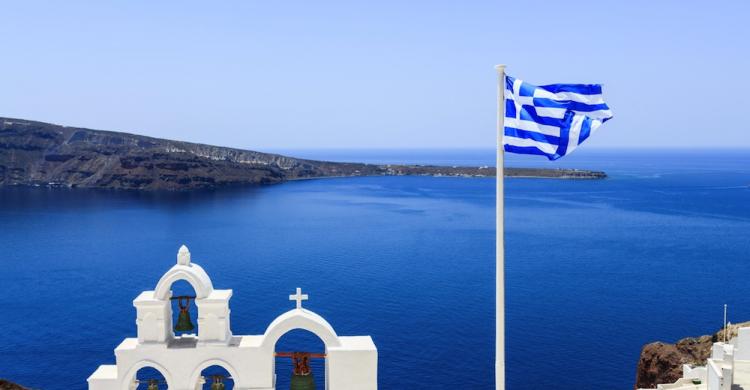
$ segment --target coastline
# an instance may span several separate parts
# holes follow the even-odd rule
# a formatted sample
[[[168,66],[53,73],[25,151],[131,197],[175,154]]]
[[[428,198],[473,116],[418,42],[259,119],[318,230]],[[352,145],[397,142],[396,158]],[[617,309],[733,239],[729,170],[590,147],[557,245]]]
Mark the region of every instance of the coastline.
[[[404,164],[377,164],[315,160],[254,151],[149,137],[129,133],[69,127],[46,123],[8,118],[0,118],[0,186],[12,186],[122,189],[152,191],[156,190],[185,191],[243,185],[267,185],[292,180],[338,177],[381,176],[486,177],[495,177],[495,167],[486,166],[463,166]],[[505,177],[550,178],[570,180],[607,178],[604,172],[573,169],[547,168],[518,168],[506,167]]]

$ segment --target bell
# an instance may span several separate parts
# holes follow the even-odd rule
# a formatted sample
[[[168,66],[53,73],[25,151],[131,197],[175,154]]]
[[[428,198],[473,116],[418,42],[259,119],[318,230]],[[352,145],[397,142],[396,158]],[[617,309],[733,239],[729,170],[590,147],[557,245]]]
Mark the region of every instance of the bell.
[[[190,331],[194,329],[194,325],[192,323],[188,312],[181,310],[178,317],[178,321],[175,327],[175,331],[183,332]]]
[[[190,331],[194,329],[194,325],[191,321],[190,316],[188,310],[190,299],[188,298],[180,297],[178,301],[178,305],[180,310],[177,323],[174,329],[176,331],[183,332]],[[183,298],[186,302],[183,306]]]
[[[220,376],[217,375],[213,376],[213,382],[211,386],[211,390],[225,390],[225,386],[223,382],[223,378]]]
[[[314,379],[312,373],[305,374],[307,375],[299,374],[293,374],[291,378],[290,386],[290,390],[315,390],[315,384]]]
[[[290,390],[315,390],[315,384],[311,369],[309,365],[310,359],[310,354],[305,352],[292,352],[293,368],[292,377],[290,383]]]
[[[158,384],[158,380],[154,379],[150,379],[148,383],[148,385],[147,390],[157,390],[159,389]]]

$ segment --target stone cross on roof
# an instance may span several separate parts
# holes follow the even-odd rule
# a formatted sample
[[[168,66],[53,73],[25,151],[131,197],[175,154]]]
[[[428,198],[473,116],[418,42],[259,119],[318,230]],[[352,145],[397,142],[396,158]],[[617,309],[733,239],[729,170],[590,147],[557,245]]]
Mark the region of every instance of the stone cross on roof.
[[[296,288],[296,294],[293,294],[289,296],[289,300],[292,301],[296,301],[296,308],[298,309],[302,309],[302,301],[308,300],[309,298],[307,294],[302,294],[301,292],[301,288],[297,287],[299,288]]]

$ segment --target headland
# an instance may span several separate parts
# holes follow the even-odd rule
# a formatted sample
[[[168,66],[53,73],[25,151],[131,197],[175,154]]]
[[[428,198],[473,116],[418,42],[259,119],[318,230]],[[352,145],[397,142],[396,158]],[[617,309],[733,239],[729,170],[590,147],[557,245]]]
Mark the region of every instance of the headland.
[[[177,191],[239,185],[253,185],[272,184],[292,180],[332,177],[385,176],[495,177],[495,167],[472,167],[421,165],[368,164],[352,162],[337,162],[302,159],[269,153],[156,138],[127,133],[64,126],[34,121],[0,117],[0,186],[30,186],[148,190],[170,190]],[[571,169],[505,168],[505,177],[572,179],[602,179],[606,177],[605,172]]]

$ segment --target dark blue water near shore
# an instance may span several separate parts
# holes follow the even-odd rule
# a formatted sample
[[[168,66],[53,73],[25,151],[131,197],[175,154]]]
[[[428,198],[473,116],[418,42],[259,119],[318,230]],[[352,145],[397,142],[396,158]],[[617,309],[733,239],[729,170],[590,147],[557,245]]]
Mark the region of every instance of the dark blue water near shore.
[[[181,194],[143,194],[126,192],[25,188],[0,189],[0,376],[43,390],[85,388],[85,378],[100,364],[114,362],[113,349],[123,338],[135,335],[133,299],[141,290],[152,289],[160,276],[174,263],[176,250],[183,242],[190,247],[194,260],[205,267],[217,288],[232,288],[232,326],[235,334],[261,334],[270,321],[292,306],[286,296],[299,285],[311,294],[306,306],[327,318],[340,335],[372,334],[380,355],[379,375],[381,389],[492,389],[494,346],[494,179],[407,177],[374,177],[301,181],[274,186]],[[644,343],[712,332],[721,327],[723,303],[730,304],[730,321],[750,321],[750,151],[581,151],[553,165],[605,170],[611,177],[601,181],[506,179],[508,389],[632,389],[639,350]],[[492,165],[492,151],[372,152],[317,151],[305,157],[351,160]],[[550,166],[544,160],[509,158],[508,166]]]

